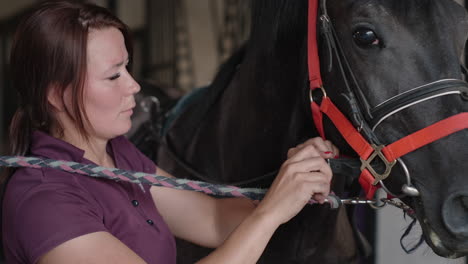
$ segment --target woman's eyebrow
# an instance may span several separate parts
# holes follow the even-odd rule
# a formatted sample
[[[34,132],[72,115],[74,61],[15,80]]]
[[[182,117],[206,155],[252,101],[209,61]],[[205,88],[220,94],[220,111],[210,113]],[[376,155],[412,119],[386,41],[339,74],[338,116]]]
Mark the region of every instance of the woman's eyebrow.
[[[129,62],[129,58],[128,58],[123,61],[117,63],[111,66],[106,72],[108,72],[112,70],[120,67]]]
[[[118,63],[114,64],[111,68],[116,68],[120,67],[129,62],[129,58],[126,59]]]

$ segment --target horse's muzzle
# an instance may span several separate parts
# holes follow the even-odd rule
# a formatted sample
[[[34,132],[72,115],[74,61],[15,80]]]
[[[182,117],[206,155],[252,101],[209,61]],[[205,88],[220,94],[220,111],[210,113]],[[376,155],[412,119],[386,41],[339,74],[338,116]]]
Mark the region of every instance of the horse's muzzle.
[[[468,237],[468,192],[464,192],[457,192],[450,195],[443,204],[442,209],[442,219],[445,226],[452,236],[458,240],[466,240]]]

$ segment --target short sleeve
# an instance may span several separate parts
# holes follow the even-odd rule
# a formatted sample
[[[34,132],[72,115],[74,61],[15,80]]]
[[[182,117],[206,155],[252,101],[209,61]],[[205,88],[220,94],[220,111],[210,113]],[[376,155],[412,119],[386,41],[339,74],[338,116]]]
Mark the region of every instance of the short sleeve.
[[[7,235],[7,240],[22,246],[13,248],[21,248],[23,252],[14,252],[28,263],[36,263],[40,257],[54,248],[63,243],[74,238],[87,234],[100,231],[106,231],[103,221],[102,211],[99,206],[90,195],[76,186],[53,183],[47,183],[30,191],[21,200],[17,208],[16,213],[9,222],[8,230],[15,230],[14,234]]]

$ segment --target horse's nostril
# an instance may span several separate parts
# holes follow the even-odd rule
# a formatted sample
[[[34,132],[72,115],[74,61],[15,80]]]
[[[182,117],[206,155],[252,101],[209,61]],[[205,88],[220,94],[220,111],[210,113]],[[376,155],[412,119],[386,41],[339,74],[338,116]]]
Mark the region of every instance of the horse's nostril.
[[[463,194],[454,194],[445,201],[443,205],[442,215],[443,221],[446,227],[451,234],[458,238],[468,238],[468,195]]]
[[[468,210],[468,196],[463,196],[459,199],[461,199],[461,203],[463,204],[465,210]]]

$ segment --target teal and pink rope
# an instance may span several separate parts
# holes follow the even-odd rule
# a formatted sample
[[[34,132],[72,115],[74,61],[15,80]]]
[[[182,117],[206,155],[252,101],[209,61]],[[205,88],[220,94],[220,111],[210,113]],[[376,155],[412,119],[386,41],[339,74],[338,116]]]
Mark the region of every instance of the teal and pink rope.
[[[99,178],[103,178],[118,181],[124,181],[139,184],[146,184],[156,186],[167,187],[182,190],[189,190],[199,192],[218,197],[245,197],[254,200],[261,200],[266,193],[267,189],[251,188],[241,188],[234,186],[215,184],[205,182],[176,178],[172,178],[141,172],[136,172],[124,170],[116,168],[111,168],[103,167],[92,164],[85,164],[69,161],[45,159],[35,157],[13,156],[0,156],[0,167],[24,167],[40,169],[41,168],[51,168],[73,173]],[[308,203],[313,204],[318,203],[312,199]]]

